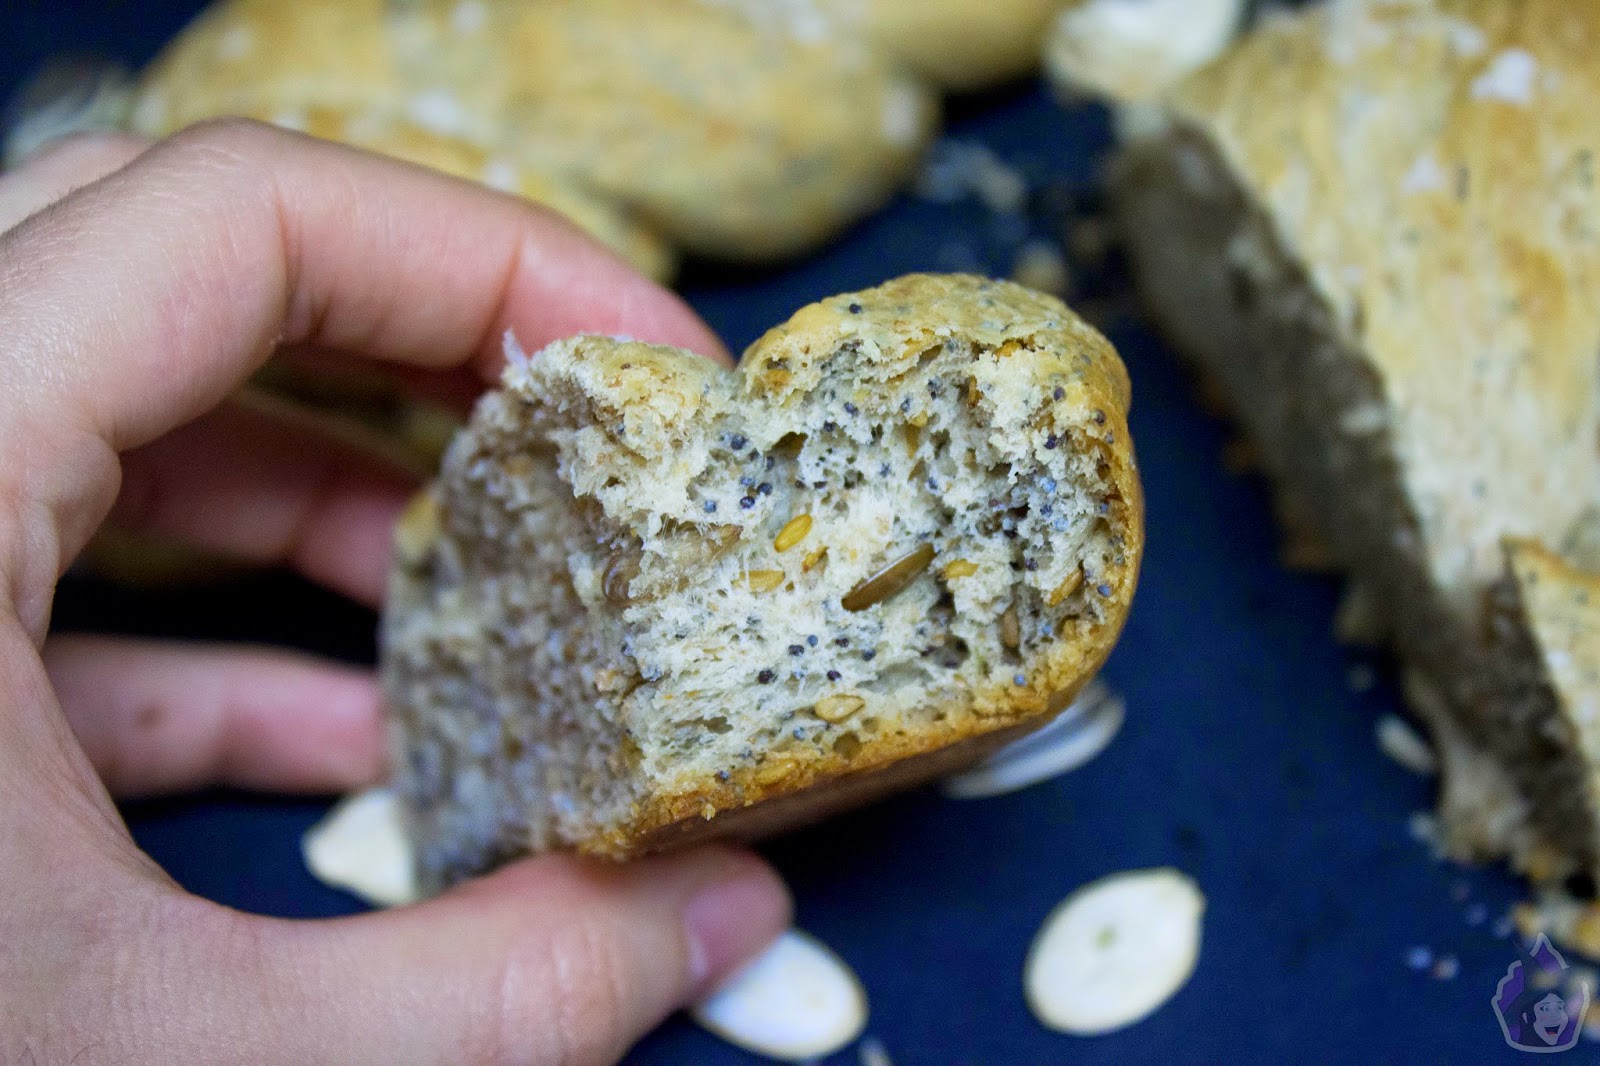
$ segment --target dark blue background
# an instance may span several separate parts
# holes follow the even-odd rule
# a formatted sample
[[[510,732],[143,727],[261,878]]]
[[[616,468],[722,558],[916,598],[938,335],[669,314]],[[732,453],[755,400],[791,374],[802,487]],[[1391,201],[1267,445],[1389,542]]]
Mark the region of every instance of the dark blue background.
[[[964,804],[917,792],[766,846],[797,892],[799,920],[857,968],[873,1002],[870,1028],[898,1063],[1168,1062],[1475,1062],[1510,1058],[1487,1002],[1515,952],[1492,928],[1519,892],[1503,873],[1440,864],[1408,834],[1407,818],[1430,803],[1432,787],[1383,758],[1371,739],[1375,719],[1400,708],[1389,664],[1337,647],[1330,638],[1336,583],[1281,569],[1265,486],[1223,468],[1224,427],[1202,413],[1181,365],[1133,309],[1116,264],[1080,289],[1127,360],[1134,384],[1133,426],[1149,499],[1149,548],[1135,612],[1105,674],[1130,705],[1127,725],[1112,747],[1086,769],[1014,796]],[[1107,872],[1165,863],[1190,871],[1208,895],[1203,951],[1194,979],[1153,1018],[1116,1036],[1081,1040],[1044,1031],[1026,1011],[1019,982],[1024,951],[1045,914],[1069,890]],[[1008,271],[1019,225],[973,204],[942,206],[904,198],[820,255],[777,272],[690,270],[684,292],[735,349],[806,302],[920,268]],[[292,917],[351,913],[355,901],[310,879],[299,862],[298,839],[326,805],[227,794],[127,807],[133,834],[186,887],[239,908]],[[59,596],[58,625],[289,643],[352,659],[370,660],[373,617],[284,575],[265,575],[219,589],[149,595],[72,578]],[[1092,205],[1095,173],[1108,139],[1103,115],[1088,107],[1065,112],[1033,87],[954,104],[949,135],[983,141],[1036,186],[1032,227],[1048,234],[1066,205]],[[0,91],[8,91],[44,56],[71,47],[141,62],[194,11],[194,2],[7,2],[0,6]],[[749,1058],[676,1019],[638,1047],[631,1061],[658,1063],[750,1062]],[[1407,968],[1407,953],[1418,946],[1460,958],[1460,976],[1442,981]],[[1379,684],[1360,694],[1346,681],[1352,665],[1375,667]],[[1473,905],[1487,906],[1488,922],[1468,924]]]

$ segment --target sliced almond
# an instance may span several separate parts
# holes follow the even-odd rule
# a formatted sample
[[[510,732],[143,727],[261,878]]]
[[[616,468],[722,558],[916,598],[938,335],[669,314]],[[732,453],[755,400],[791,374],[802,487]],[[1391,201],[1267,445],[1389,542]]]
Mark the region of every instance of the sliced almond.
[[[322,883],[349,891],[374,907],[396,906],[415,901],[418,897],[414,874],[412,848],[404,830],[398,798],[389,788],[375,788],[348,796],[306,834],[301,847],[308,870]]]
[[[1073,704],[1040,729],[1008,745],[977,766],[944,780],[941,790],[946,797],[956,799],[978,799],[1010,793],[1081,767],[1102,752],[1118,734],[1125,717],[1125,702],[1099,681],[1093,681],[1081,692]]]
[[[850,967],[817,939],[797,930],[786,931],[761,955],[690,1012],[695,1021],[714,1034],[743,1049],[781,1061],[802,1062],[831,1055],[854,1041],[865,1027],[868,1011],[865,993]]]
[[[1098,1035],[1122,1029],[1147,1017],[1174,995],[1192,975],[1199,953],[1204,897],[1191,878],[1177,870],[1166,868],[1115,874],[1078,889],[1051,912],[1031,946],[1024,973],[1025,996],[1035,1016],[1049,1028],[1080,1035]]]

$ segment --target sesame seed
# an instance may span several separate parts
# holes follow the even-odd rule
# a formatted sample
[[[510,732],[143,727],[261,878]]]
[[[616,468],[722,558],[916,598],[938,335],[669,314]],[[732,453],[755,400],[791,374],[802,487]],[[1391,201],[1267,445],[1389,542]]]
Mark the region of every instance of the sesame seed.
[[[881,477],[888,477],[892,471],[889,463],[885,462],[879,466],[878,475]]]
[[[847,402],[843,405],[845,411],[852,416],[858,414],[858,408],[853,403]]]
[[[722,781],[726,781],[730,779],[731,775],[729,771],[724,769],[717,772],[718,779]]]
[[[710,500],[706,500],[703,504],[703,510],[707,513],[714,513],[717,509],[717,505],[716,501]]]
[[[757,459],[760,455],[757,449],[752,448],[748,454],[747,458],[751,460]]]
[[[805,647],[799,644],[792,644],[788,646],[788,653],[792,656],[798,656],[804,653]]]
[[[1053,477],[1045,476],[1041,483],[1041,487],[1048,493],[1055,493],[1059,485]]]
[[[756,501],[752,496],[746,496],[741,498],[739,502],[742,509],[749,509],[753,507]]]
[[[1036,560],[1032,559],[1025,560],[1025,568],[1030,572],[1038,570],[1038,564]]]
[[[832,432],[837,430],[838,426],[833,420],[826,420],[823,425],[823,430],[826,432]]]
[[[1112,595],[1112,588],[1108,584],[1102,583],[1097,586],[1096,591],[1103,597],[1108,597]]]
[[[736,452],[741,451],[745,448],[747,441],[745,437],[741,435],[736,434],[729,438],[728,443],[730,449]]]
[[[1094,412],[1094,419],[1097,424],[1103,424],[1106,420],[1106,414],[1102,411],[1098,410]]]
[[[1064,399],[1066,394],[1064,387],[1058,386],[1054,388],[1052,395],[1053,399],[1058,402]]]
[[[1050,517],[1053,513],[1053,505],[1049,503],[1041,504],[1040,511],[1041,515],[1045,517]]]
[[[1014,675],[1013,680],[1014,684],[1018,686],[1025,686],[1027,682],[1026,676],[1020,672]]]
[[[911,407],[911,400],[908,397],[901,402],[899,409],[902,413],[908,413]]]
[[[841,679],[841,673],[837,670],[831,670],[827,671],[826,677],[830,681],[836,682]]]
[[[933,476],[928,477],[926,482],[927,486],[930,491],[938,491],[938,483]]]
[[[756,486],[756,493],[763,496],[770,496],[773,490],[773,487],[770,483],[764,482]]]
[[[775,466],[775,456],[768,455],[765,459],[765,469],[770,471]]]
[[[739,482],[740,485],[748,488],[755,484],[755,477],[748,475],[740,477]]]
[[[1044,446],[1047,450],[1053,450],[1057,448],[1059,441],[1057,435],[1052,433],[1047,436]]]
[[[854,314],[861,314],[863,309],[861,303],[853,302],[849,304],[848,309],[849,313]]]
[[[758,673],[757,678],[758,683],[763,684],[768,684],[775,680],[776,675],[774,671],[770,669],[763,669]]]
[[[847,647],[849,644],[849,638],[847,637],[841,636],[834,639],[833,643],[839,647]]]
[[[803,727],[796,726],[793,730],[792,736],[793,735],[795,739],[804,739],[805,735],[805,731]]]
[[[815,635],[809,635],[806,640],[806,642],[809,646],[814,647],[818,645],[820,639]]]
[[[874,649],[868,649],[861,652],[862,659],[866,661],[870,661],[875,658],[876,652]]]

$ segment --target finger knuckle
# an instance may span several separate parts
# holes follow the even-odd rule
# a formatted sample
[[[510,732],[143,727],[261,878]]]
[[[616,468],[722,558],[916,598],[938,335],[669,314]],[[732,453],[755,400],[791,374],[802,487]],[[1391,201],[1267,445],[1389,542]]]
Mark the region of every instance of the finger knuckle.
[[[251,119],[230,116],[204,119],[169,136],[157,149],[168,157],[190,165],[214,167],[221,163],[229,163],[253,169],[271,158],[273,141],[286,135],[267,124]]]

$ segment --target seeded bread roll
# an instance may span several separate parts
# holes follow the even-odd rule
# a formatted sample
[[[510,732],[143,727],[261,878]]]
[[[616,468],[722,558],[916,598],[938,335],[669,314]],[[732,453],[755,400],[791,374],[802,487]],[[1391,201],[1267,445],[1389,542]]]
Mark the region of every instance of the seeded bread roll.
[[[134,128],[157,137],[209,116],[244,115],[295,126],[314,110],[346,117],[356,143],[384,150],[358,131],[413,129],[478,151],[502,176],[511,162],[525,175],[561,175],[568,198],[580,190],[613,201],[599,235],[629,255],[648,237],[631,218],[629,236],[611,240],[618,218],[634,215],[685,249],[725,260],[769,260],[807,251],[882,203],[907,175],[937,124],[938,104],[931,91],[897,74],[857,43],[765,33],[735,14],[692,0],[371,0],[223,0],[187,28],[145,72],[133,111]],[[583,226],[596,207],[573,216]],[[474,176],[504,187],[491,172]]]
[[[511,157],[498,113],[507,90],[479,74],[477,95],[464,98],[455,91],[469,56],[490,69],[506,61],[500,39],[487,31],[488,10],[476,0],[465,0],[452,17],[441,4],[415,4],[396,9],[375,0],[294,0],[290,3],[230,0],[206,11],[145,71],[131,115],[134,128],[151,137],[161,137],[202,119],[224,115],[247,117],[389,155],[525,197],[559,212],[653,278],[669,281],[677,269],[673,249],[619,205],[546,167]]]
[[[1166,330],[1221,387],[1299,521],[1316,533],[1360,587],[1364,630],[1391,634],[1410,669],[1409,691],[1433,726],[1446,761],[1445,836],[1460,854],[1530,856],[1554,849],[1580,868],[1595,869],[1600,811],[1587,787],[1587,742],[1567,728],[1544,728],[1563,713],[1551,705],[1530,717],[1518,678],[1543,675],[1537,640],[1501,647],[1495,590],[1506,575],[1505,537],[1560,547],[1600,494],[1600,304],[1593,296],[1600,265],[1595,158],[1599,148],[1600,6],[1556,0],[1338,0],[1267,21],[1224,58],[1179,86],[1165,103],[1164,125],[1128,148],[1116,181],[1118,208],[1143,294]],[[1540,631],[1537,615],[1518,625]]]
[[[514,855],[560,848],[620,857],[714,834],[753,837],[952,771],[1056,715],[1100,666],[1121,629],[1142,552],[1142,501],[1126,423],[1128,379],[1111,346],[1058,301],[1011,284],[964,276],[912,276],[809,306],[750,347],[737,373],[676,349],[584,336],[512,360],[499,390],[485,398],[397,535],[397,565],[383,627],[382,672],[398,748],[395,763],[425,886],[435,889]]]
[[[692,0],[547,0],[542,4],[509,6],[506,31],[518,72],[507,112],[511,137],[528,160],[569,171],[633,209],[685,250],[721,260],[764,261],[789,257],[822,243],[851,222],[881,206],[912,169],[938,123],[938,99],[922,85],[892,73],[873,53],[832,38],[809,41],[759,31],[739,15]]]

